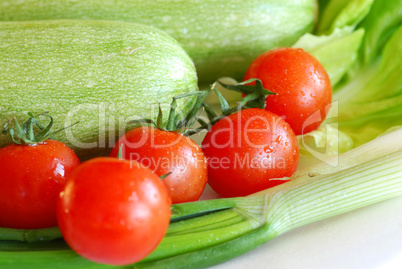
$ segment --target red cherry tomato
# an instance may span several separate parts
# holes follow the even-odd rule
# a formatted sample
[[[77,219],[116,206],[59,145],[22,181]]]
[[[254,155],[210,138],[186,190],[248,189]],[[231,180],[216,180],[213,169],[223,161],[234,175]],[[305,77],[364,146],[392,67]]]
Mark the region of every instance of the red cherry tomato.
[[[140,167],[138,163],[104,157],[90,160],[78,167],[69,178],[64,190],[60,195],[58,206],[58,223],[64,238],[71,248],[84,257],[95,262],[113,265],[124,265],[134,263],[142,259],[155,249],[165,234],[169,225],[171,200],[165,186],[157,175],[147,168]]]
[[[298,135],[309,132],[318,128],[322,121],[324,121],[331,104],[332,94],[332,89],[328,75],[321,63],[308,53],[301,49],[287,48],[280,48],[263,53],[252,62],[245,75],[244,80],[253,78],[257,78],[261,80],[265,88],[278,94],[267,96],[265,109],[270,111],[282,117],[290,124],[296,135]]]
[[[53,140],[47,140],[39,144],[25,145],[21,145],[13,144],[0,149],[0,226],[4,227],[24,229],[30,229],[43,228],[57,226],[56,211],[56,204],[59,194],[65,185],[66,179],[71,173],[80,163],[76,154],[68,147],[63,143]]]
[[[288,123],[278,116],[266,110],[253,108],[243,110],[219,120],[207,133],[202,143],[202,148],[208,159],[208,164],[209,184],[220,196],[227,197],[244,196],[286,182],[283,180],[270,180],[276,178],[289,177],[295,172],[298,164],[298,146],[296,137]]]
[[[207,170],[206,159],[200,147],[192,140],[176,132],[166,131],[150,127],[140,127],[127,132],[116,144],[110,155],[112,157],[116,157],[120,147],[123,143],[123,157],[128,160],[138,161],[153,171],[160,176],[170,174],[163,180],[168,188],[173,204],[194,201],[198,200],[202,193],[207,182]]]

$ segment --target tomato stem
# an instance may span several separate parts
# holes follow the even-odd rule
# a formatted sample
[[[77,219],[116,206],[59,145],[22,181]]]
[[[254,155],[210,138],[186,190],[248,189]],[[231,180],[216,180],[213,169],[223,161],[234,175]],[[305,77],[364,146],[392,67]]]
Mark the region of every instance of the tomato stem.
[[[117,153],[117,158],[121,160],[124,160],[123,155],[123,148],[124,144],[121,144],[119,148],[118,155]]]
[[[11,137],[12,141],[16,144],[26,145],[31,144],[37,144],[43,142],[48,139],[53,135],[73,126],[79,122],[73,124],[53,132],[50,131],[53,126],[54,121],[52,116],[50,116],[47,111],[34,116],[31,112],[28,113],[29,119],[21,126],[17,119],[14,117],[7,122],[3,127],[2,134],[7,135],[8,133]],[[42,116],[46,116],[50,120],[47,126],[44,127],[37,119]],[[15,129],[9,126],[11,123],[14,119]],[[35,134],[34,126],[35,126],[39,129],[39,133]]]
[[[219,115],[207,104],[203,103],[201,105],[205,111],[208,117],[208,122],[198,119],[197,120],[200,125],[197,129],[192,130],[188,130],[185,134],[186,136],[190,136],[198,133],[203,130],[207,130],[213,125],[221,119],[232,114],[237,112],[243,109],[250,108],[264,108],[265,104],[265,99],[267,95],[276,94],[268,90],[263,87],[261,80],[257,79],[252,79],[233,85],[226,84],[218,80],[212,85],[209,91],[213,91],[217,95],[221,108],[221,114]],[[217,88],[215,84],[219,84],[225,88],[233,91],[240,92],[246,95],[235,106],[231,108],[228,102]],[[247,85],[247,84],[255,82],[255,85]]]
[[[239,83],[235,85],[229,85],[219,81],[215,82],[210,89],[202,91],[196,91],[187,93],[173,97],[171,103],[167,122],[165,127],[163,124],[163,112],[159,103],[159,110],[156,123],[150,119],[143,119],[133,120],[127,123],[140,125],[145,124],[152,125],[157,128],[162,130],[179,132],[186,136],[190,136],[204,130],[209,128],[220,119],[245,108],[258,107],[263,108],[265,103],[265,97],[274,93],[264,88],[261,81],[258,79],[252,79]],[[216,87],[217,82],[218,83],[227,89],[247,94],[236,106],[231,108],[228,102]],[[182,117],[177,112],[177,100],[189,97],[196,97],[195,103],[187,114]],[[220,116],[208,105],[204,103],[204,98],[213,91],[218,97],[221,107],[222,112]],[[209,120],[208,122],[200,118],[205,110]],[[197,129],[193,129],[193,126],[197,123],[201,124]],[[246,84],[255,82],[255,85],[246,85]]]
[[[163,180],[168,176],[173,173],[171,172],[168,173],[161,176],[160,177],[161,180]]]

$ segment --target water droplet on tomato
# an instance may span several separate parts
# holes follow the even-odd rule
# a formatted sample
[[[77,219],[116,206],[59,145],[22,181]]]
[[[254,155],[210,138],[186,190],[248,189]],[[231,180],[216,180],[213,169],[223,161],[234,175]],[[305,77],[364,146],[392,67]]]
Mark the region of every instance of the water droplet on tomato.
[[[278,135],[276,139],[275,142],[279,144],[282,140],[282,138],[279,134],[279,137]]]
[[[269,146],[265,146],[267,147],[264,147],[264,152],[268,153],[272,153],[273,152],[273,148]]]
[[[53,172],[55,176],[61,175],[60,176],[64,177],[65,173],[65,168],[62,164],[58,163],[57,164],[55,170]]]

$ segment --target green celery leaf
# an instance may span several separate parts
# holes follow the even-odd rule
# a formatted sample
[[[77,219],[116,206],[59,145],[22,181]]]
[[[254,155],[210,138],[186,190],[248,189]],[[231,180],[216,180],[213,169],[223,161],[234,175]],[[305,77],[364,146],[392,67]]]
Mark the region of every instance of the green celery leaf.
[[[317,148],[316,151],[321,152],[338,137],[338,141],[339,153],[347,149],[361,145],[402,125],[402,58],[397,55],[402,55],[402,25],[387,43],[383,51],[381,61],[377,65],[371,66],[367,66],[365,70],[360,72],[357,77],[341,87],[335,93],[333,97],[334,102],[327,119],[324,124],[335,123],[338,125],[340,133],[326,131],[324,136],[323,129],[325,125],[319,129],[308,134],[303,138],[299,138],[301,148],[301,153],[305,153],[306,148],[312,149]],[[328,150],[325,154],[331,155],[335,150]]]
[[[316,130],[303,135],[297,136],[300,149],[300,153],[306,155],[311,155],[321,160],[321,156],[330,156],[339,154],[348,151],[354,147],[354,142],[350,136],[338,130],[337,126],[332,126],[335,124],[324,124]]]
[[[335,86],[342,78],[349,69],[356,61],[358,58],[358,53],[364,34],[364,30],[360,29],[353,32],[353,27],[346,27],[341,29],[337,28],[331,35],[317,36],[310,34],[306,34],[299,39],[297,43],[293,45],[293,47],[302,48],[313,55],[322,63],[330,78],[332,86]]]
[[[327,33],[331,32],[337,28],[342,28],[346,26],[350,26],[355,27],[359,23],[366,17],[369,12],[374,0],[331,0],[327,5],[321,16],[317,31],[320,34]]]
[[[398,27],[402,25],[402,0],[376,0],[373,5],[370,12],[361,24],[359,25],[366,29],[366,33],[363,50],[365,62],[366,64],[377,59],[380,54],[383,47],[387,41],[398,28]]]

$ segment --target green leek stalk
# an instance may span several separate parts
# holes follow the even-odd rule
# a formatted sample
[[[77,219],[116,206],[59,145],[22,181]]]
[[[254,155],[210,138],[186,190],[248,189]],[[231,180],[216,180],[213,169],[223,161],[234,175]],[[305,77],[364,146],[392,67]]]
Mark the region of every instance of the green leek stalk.
[[[203,205],[207,210],[224,208],[226,206],[231,208],[196,218],[173,223],[167,235],[158,248],[143,262],[138,264],[133,268],[167,268],[171,266],[175,268],[202,268],[222,262],[244,253],[290,230],[301,226],[387,199],[402,195],[402,146],[400,142],[402,137],[402,130],[398,130],[339,156],[339,163],[335,168],[322,164],[311,169],[300,172],[289,182],[245,198],[237,198],[213,201],[208,201],[182,205],[181,208],[176,208],[175,217],[180,217],[201,211]],[[326,160],[326,163],[333,164],[338,157]]]
[[[247,252],[292,229],[368,205],[402,195],[402,141],[402,128],[331,159],[307,170],[300,171],[288,182],[248,197],[211,200],[177,205],[172,206],[172,222],[166,236],[156,250],[144,260],[127,268],[203,268],[220,263]],[[64,268],[102,268],[106,266],[94,264],[74,254],[72,250],[58,250],[40,251],[14,251],[0,252],[0,264],[2,268],[49,268],[53,267]],[[329,166],[336,164],[336,168]]]
[[[8,240],[24,242],[28,242],[32,243],[40,241],[50,241],[56,239],[61,238],[61,233],[58,227],[54,227],[41,229],[27,229],[29,230],[21,229],[16,229],[6,228],[0,227],[0,240]]]

